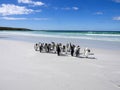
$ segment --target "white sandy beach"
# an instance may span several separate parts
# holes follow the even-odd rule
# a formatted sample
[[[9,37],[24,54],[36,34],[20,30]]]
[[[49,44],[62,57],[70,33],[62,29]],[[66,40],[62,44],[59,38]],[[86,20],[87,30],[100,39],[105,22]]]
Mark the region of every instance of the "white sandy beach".
[[[55,54],[42,53],[34,51],[33,47],[34,43],[30,43],[21,41],[9,40],[4,40],[0,39],[0,90],[120,90],[120,51],[114,50],[109,50],[94,48],[91,49],[94,54],[95,55],[91,55],[89,59],[85,58],[79,58],[68,56],[58,56]],[[93,60],[92,57],[96,57]]]

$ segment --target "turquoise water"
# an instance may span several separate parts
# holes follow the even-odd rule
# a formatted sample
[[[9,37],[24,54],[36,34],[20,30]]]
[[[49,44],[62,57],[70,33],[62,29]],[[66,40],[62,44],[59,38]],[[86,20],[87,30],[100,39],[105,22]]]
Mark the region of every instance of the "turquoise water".
[[[69,42],[73,43],[77,45],[80,45],[82,47],[89,47],[105,49],[116,50],[120,50],[120,31],[112,31],[114,32],[110,31],[0,31],[0,39],[5,39],[25,41],[34,43],[39,42],[51,42],[53,41],[57,43],[57,42],[60,43],[58,42],[65,43],[69,43]]]
[[[53,30],[43,31],[33,30],[35,31],[0,31],[0,35],[18,35],[27,36],[42,37],[51,37],[62,38],[66,38],[64,39],[68,38],[71,39],[69,38],[74,39],[82,39],[91,40],[106,41],[116,42],[120,42],[120,31],[62,31],[58,30],[54,31]]]
[[[93,40],[108,41],[120,42],[120,31],[35,31],[31,32],[31,33],[35,34],[39,36],[39,35],[46,36],[56,37],[67,38],[71,38],[82,39]]]

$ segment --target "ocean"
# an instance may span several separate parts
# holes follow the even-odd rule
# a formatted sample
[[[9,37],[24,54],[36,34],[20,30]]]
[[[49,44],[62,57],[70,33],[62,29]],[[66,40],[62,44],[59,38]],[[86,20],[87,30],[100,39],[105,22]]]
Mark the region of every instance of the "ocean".
[[[4,39],[10,39],[26,41],[35,42],[33,43],[38,42],[50,42],[54,41],[57,42],[61,42],[65,43],[72,42],[76,44],[78,43],[82,45],[83,46],[88,47],[86,46],[93,47],[106,48],[110,49],[112,48],[119,49],[120,45],[120,31],[76,31],[72,30],[74,31],[58,30],[40,30],[42,31],[36,30],[32,30],[34,31],[0,31],[0,37],[7,37]]]
[[[53,31],[35,31],[31,33],[38,35],[37,36],[41,35],[39,36],[44,36],[48,37],[46,36],[53,37],[68,38],[85,39],[90,40],[94,40],[107,41],[120,42],[120,31],[63,31],[57,30],[59,31],[55,31],[51,30]]]

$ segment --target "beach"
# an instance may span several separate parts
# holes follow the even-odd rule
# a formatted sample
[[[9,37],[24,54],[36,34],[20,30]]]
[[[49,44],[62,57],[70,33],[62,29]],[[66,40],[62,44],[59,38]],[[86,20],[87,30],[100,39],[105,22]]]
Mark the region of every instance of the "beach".
[[[83,44],[81,39],[81,52],[83,52],[83,48],[87,47],[86,46],[90,47],[91,51],[95,55],[90,55],[89,58],[81,58],[73,57],[69,55],[65,56],[57,56],[57,54],[45,53],[40,53],[39,51],[35,51],[34,49],[34,45],[36,41],[38,42],[40,41],[51,42],[51,40],[58,42],[58,41],[63,43],[67,40],[69,41],[69,39],[64,39],[54,38],[55,37],[49,38],[45,37],[39,38],[39,40],[34,37],[30,37],[32,38],[28,40],[29,37],[25,38],[21,37],[22,38],[14,36],[16,37],[14,38],[10,36],[8,37],[4,36],[6,35],[1,35],[0,42],[0,90],[119,90],[120,88],[120,77],[119,79],[120,73],[120,51],[118,48],[117,50],[118,46],[113,46],[116,48],[111,47],[107,48],[97,47],[97,44],[96,44],[92,41],[96,46],[95,48],[93,45],[94,44],[83,42]],[[78,41],[73,39],[70,39],[72,42],[73,40],[74,43]],[[32,42],[29,40],[33,40],[34,38],[35,40]],[[109,43],[105,45],[107,46],[108,45],[109,47]]]
[[[0,0],[0,90],[120,90],[120,0]]]

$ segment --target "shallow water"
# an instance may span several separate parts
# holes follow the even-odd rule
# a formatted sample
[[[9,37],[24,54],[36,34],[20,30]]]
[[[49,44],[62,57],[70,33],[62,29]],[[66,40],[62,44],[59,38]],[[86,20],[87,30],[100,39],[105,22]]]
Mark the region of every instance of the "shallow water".
[[[73,32],[64,31],[60,32],[62,31],[54,31],[56,32],[52,31],[1,31],[0,33],[0,37],[4,37],[0,39],[7,39],[18,40],[30,42],[34,43],[39,42],[50,42],[55,41],[53,42],[69,43],[69,42],[73,43],[77,45],[80,45],[82,47],[99,48],[105,49],[120,50],[120,32],[116,31],[118,32],[77,32],[77,31],[75,32],[71,31]]]

